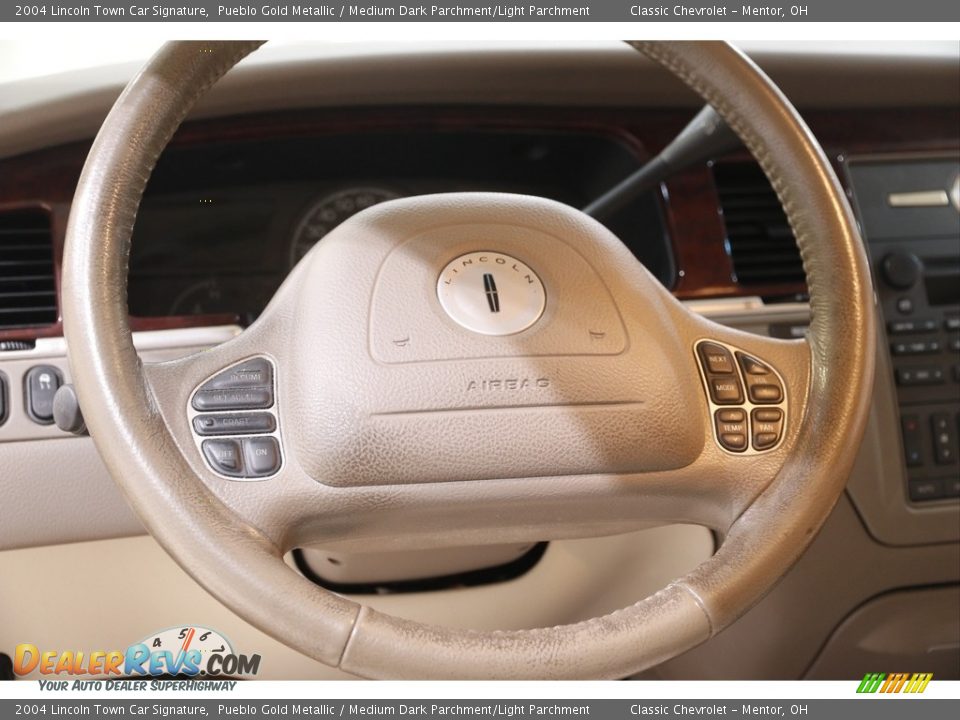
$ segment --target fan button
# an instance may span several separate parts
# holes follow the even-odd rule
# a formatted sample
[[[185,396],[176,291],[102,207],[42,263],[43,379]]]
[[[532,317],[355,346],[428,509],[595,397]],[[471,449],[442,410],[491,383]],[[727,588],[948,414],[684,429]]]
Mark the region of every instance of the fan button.
[[[752,416],[753,446],[755,450],[765,450],[774,447],[780,440],[783,428],[783,411],[777,408],[753,409]]]

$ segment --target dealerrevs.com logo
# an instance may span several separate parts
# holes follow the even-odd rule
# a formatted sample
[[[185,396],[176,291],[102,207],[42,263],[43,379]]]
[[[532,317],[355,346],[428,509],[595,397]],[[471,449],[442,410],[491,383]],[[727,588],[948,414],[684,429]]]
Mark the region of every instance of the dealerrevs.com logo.
[[[933,673],[867,673],[862,680],[856,692],[870,694],[876,693],[885,694],[896,694],[900,693],[915,694],[923,693],[933,677]]]
[[[248,655],[235,652],[230,642],[222,635],[214,630],[199,626],[186,626],[165,629],[129,646],[124,650],[76,650],[40,649],[36,645],[27,643],[16,645],[14,661],[14,672],[21,677],[38,671],[43,676],[106,677],[142,677],[175,676],[195,677],[254,676],[259,672],[261,658],[259,654]]]

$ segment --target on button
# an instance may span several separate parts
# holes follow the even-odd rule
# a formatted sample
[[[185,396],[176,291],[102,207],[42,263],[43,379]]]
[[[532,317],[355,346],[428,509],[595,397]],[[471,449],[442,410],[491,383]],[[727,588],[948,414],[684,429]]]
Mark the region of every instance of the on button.
[[[280,463],[279,447],[275,438],[271,437],[244,439],[243,445],[248,477],[262,477],[274,474],[279,469]]]

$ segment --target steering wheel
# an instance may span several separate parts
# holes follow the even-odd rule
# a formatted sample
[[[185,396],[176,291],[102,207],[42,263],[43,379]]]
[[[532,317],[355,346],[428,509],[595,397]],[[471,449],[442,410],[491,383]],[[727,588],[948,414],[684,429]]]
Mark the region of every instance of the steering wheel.
[[[360,676],[403,678],[620,678],[662,662],[712,637],[757,602],[804,552],[841,494],[865,426],[873,375],[874,309],[868,266],[849,206],[821,148],[787,99],[748,58],[722,42],[630,42],[679,78],[717,109],[758,160],[785,208],[804,260],[813,317],[805,340],[776,340],[724,328],[686,310],[607,229],[575,209],[540,198],[508,194],[456,193],[389,201],[357,214],[328,235],[293,270],[259,319],[234,339],[198,355],[162,364],[141,364],[132,343],[125,295],[131,234],[141,196],[156,160],[195,101],[259,42],[176,42],[163,47],[120,95],[92,146],[71,208],[63,270],[63,316],[72,373],[88,429],[107,467],[148,530],[189,574],[237,614],[293,649]],[[519,631],[479,632],[426,625],[383,614],[315,586],[284,563],[285,552],[303,546],[420,548],[604,535],[675,521],[714,528],[723,540],[714,556],[664,589],[618,612],[570,625]]]

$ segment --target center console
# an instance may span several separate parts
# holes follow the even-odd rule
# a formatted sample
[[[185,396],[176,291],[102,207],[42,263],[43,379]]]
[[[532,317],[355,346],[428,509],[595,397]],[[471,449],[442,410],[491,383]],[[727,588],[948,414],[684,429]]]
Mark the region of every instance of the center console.
[[[884,156],[851,158],[845,166],[873,271],[878,300],[884,321],[881,338],[894,380],[902,442],[901,466],[905,475],[904,501],[916,507],[956,503],[960,497],[960,470],[958,440],[960,433],[960,161],[957,156],[931,155],[927,156]]]

